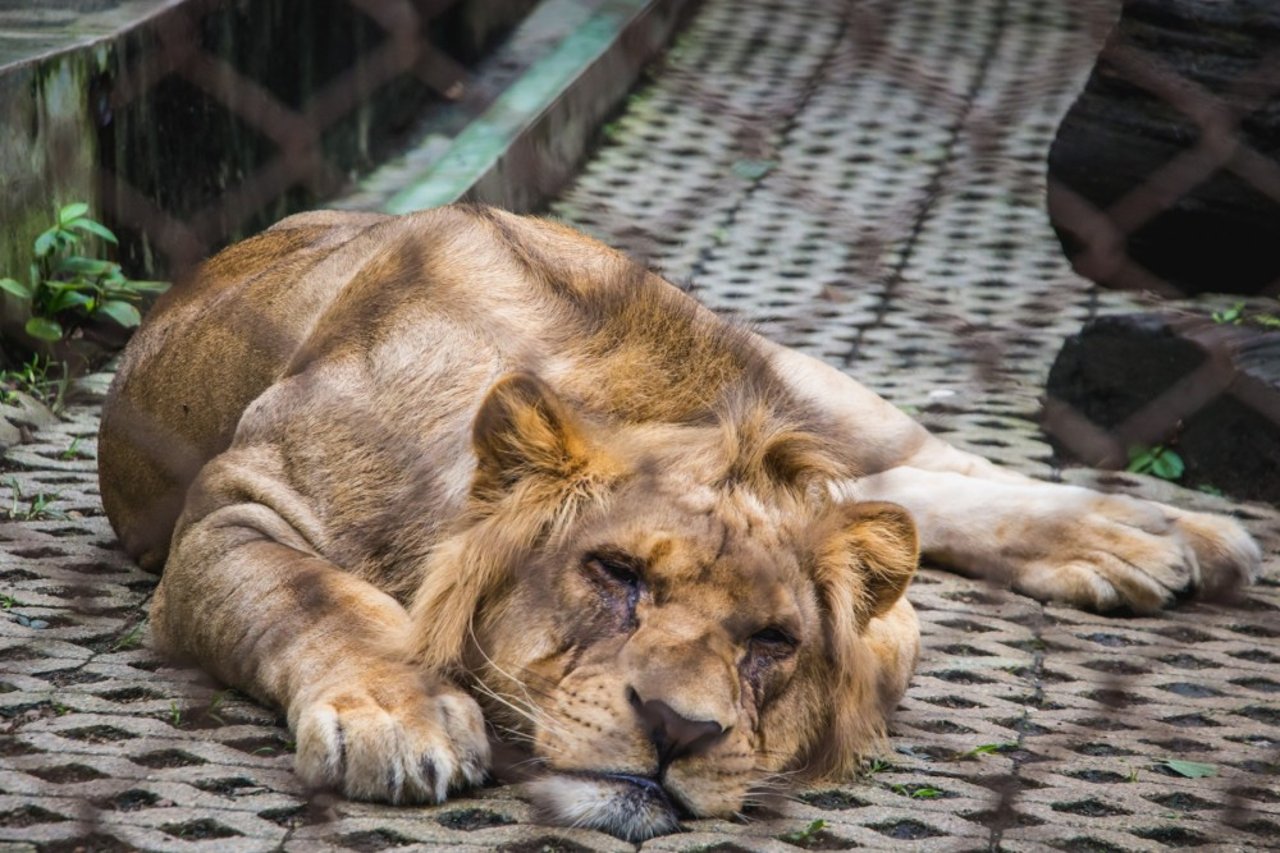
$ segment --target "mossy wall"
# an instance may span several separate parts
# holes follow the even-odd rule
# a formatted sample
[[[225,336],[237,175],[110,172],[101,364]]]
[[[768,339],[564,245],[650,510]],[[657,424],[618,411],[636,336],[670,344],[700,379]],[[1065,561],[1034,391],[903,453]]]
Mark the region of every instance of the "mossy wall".
[[[423,24],[417,32],[385,27],[345,0],[228,0],[219,4],[192,0],[161,5],[110,37],[0,68],[0,275],[25,275],[32,239],[49,224],[56,206],[81,199],[122,236],[119,259],[134,277],[167,277],[230,241],[257,231],[288,213],[314,206],[401,145],[425,110],[442,98],[421,75],[419,47],[430,42],[462,69],[479,58],[532,7],[532,0],[463,0],[439,16],[432,0],[413,0]],[[21,325],[20,306],[7,296],[0,321],[6,335]],[[398,70],[389,76],[377,72],[388,61]]]
[[[72,201],[94,198],[98,155],[97,139],[85,120],[82,94],[106,63],[105,52],[99,48],[55,57],[43,63],[27,65],[0,75],[0,273],[26,282],[33,240],[52,223],[57,207]],[[21,303],[5,293],[0,320],[21,315]],[[6,322],[0,331],[8,334],[10,324]]]

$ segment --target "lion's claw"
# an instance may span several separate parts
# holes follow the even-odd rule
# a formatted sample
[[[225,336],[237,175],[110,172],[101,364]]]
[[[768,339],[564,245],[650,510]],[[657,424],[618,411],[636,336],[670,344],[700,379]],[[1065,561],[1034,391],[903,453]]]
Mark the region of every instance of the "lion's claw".
[[[427,690],[415,684],[362,685],[326,693],[303,707],[296,720],[296,764],[299,775],[311,786],[336,789],[352,799],[405,803],[442,802],[450,789],[481,783],[489,762],[489,748],[481,711],[472,698],[449,686]]]

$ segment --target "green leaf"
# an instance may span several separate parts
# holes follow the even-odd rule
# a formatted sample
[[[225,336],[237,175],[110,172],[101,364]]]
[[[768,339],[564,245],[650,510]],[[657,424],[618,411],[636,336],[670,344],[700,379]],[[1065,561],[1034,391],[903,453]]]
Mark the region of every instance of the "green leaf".
[[[1197,762],[1173,759],[1168,759],[1162,762],[1162,766],[1186,778],[1200,778],[1216,776],[1217,772],[1215,765]]]
[[[92,299],[77,290],[71,289],[63,289],[50,299],[46,310],[51,314],[57,314],[76,307],[81,307],[88,311],[92,310]]]
[[[34,255],[39,258],[42,258],[48,255],[55,245],[55,240],[59,229],[55,227],[44,232],[37,237],[33,245]]]
[[[742,159],[735,162],[731,168],[734,173],[745,180],[757,180],[768,174],[776,165],[775,161],[769,160]]]
[[[1151,468],[1154,462],[1156,450],[1145,445],[1139,444],[1130,447],[1128,451],[1129,460],[1126,470],[1136,473],[1147,473]]]
[[[1171,481],[1179,479],[1185,471],[1185,463],[1177,453],[1168,449],[1162,449],[1155,457],[1151,466],[1151,472],[1154,476]]]
[[[1014,748],[1017,744],[1010,742],[993,743],[981,744],[956,757],[963,759],[966,758],[974,758],[982,755],[995,754],[999,753],[1005,750]]]
[[[7,278],[0,278],[0,288],[20,298],[28,300],[32,298],[32,291],[26,286],[14,279],[5,277]]]
[[[163,293],[168,291],[171,287],[171,283],[166,281],[129,280],[126,285],[127,288],[138,292],[151,293]]]
[[[1269,314],[1256,314],[1251,319],[1258,325],[1269,328],[1280,328],[1280,316]]]
[[[72,220],[82,217],[89,211],[89,204],[81,202],[77,202],[66,205],[59,211],[58,216],[59,223],[63,225],[67,224]]]
[[[816,819],[803,829],[784,834],[779,838],[782,840],[792,844],[803,845],[824,829],[827,825],[826,821],[822,819]]]
[[[115,234],[105,226],[91,219],[85,218],[79,218],[65,224],[67,227],[83,231],[94,235],[112,244],[118,244],[118,240]]]
[[[63,335],[63,330],[60,324],[55,320],[43,317],[32,317],[25,323],[25,331],[31,336],[38,339],[49,341],[59,341]]]
[[[76,274],[99,275],[106,275],[118,266],[110,262],[76,255],[65,258],[58,265],[58,271]]]
[[[1237,324],[1240,320],[1245,306],[1245,302],[1238,302],[1229,308],[1212,312],[1212,318],[1216,323],[1225,324]]]
[[[122,326],[128,328],[137,327],[141,321],[141,315],[137,308],[130,303],[118,300],[103,302],[98,308],[98,313],[105,314]]]
[[[107,285],[101,289],[101,294],[103,301],[114,300],[135,303],[141,299],[141,295],[123,287]]]

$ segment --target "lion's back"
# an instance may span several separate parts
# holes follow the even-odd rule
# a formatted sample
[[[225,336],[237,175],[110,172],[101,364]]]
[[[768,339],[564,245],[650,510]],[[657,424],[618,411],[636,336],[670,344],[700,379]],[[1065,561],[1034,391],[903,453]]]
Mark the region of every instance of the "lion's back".
[[[485,388],[506,370],[534,370],[594,415],[632,422],[693,422],[708,415],[729,387],[742,383],[772,385],[765,358],[745,332],[720,319],[663,279],[590,238],[549,222],[468,206],[455,206],[398,217],[320,211],[288,218],[266,232],[230,247],[206,263],[196,281],[164,297],[129,344],[104,409],[98,456],[103,505],[127,552],[149,570],[160,571],[188,488],[204,464],[229,447],[248,405],[282,380],[318,364],[358,363],[363,373],[345,390],[391,411],[434,417],[448,398],[462,426]]]

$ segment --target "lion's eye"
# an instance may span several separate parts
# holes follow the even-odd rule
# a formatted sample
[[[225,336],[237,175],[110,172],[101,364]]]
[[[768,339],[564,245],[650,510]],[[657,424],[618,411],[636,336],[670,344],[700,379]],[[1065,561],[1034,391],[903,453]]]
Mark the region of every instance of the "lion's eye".
[[[795,661],[799,643],[794,634],[785,628],[774,625],[763,628],[750,635],[738,669],[748,685],[758,705],[762,708],[786,682],[786,674],[789,665]]]
[[[638,586],[640,578],[636,571],[629,566],[616,560],[600,557],[593,557],[588,564],[599,574],[603,575],[616,582],[630,586]]]
[[[584,562],[584,573],[596,589],[605,610],[613,615],[615,624],[619,629],[635,630],[637,606],[645,592],[643,580],[637,566],[624,558],[594,554],[588,556]]]
[[[792,636],[782,629],[777,627],[768,627],[753,634],[751,638],[752,643],[774,654],[783,655],[788,654],[796,648],[797,642]]]

